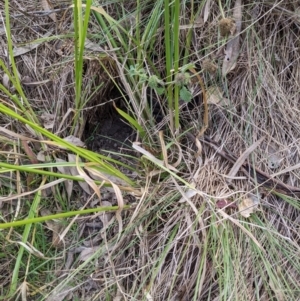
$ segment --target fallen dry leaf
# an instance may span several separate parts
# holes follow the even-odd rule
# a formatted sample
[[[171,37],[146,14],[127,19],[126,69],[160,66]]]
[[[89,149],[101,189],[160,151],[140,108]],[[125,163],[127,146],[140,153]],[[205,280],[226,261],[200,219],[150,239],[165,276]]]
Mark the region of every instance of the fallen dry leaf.
[[[267,150],[269,155],[268,156],[268,167],[271,169],[275,169],[279,167],[280,166],[283,159],[284,158],[280,155],[280,151],[279,149],[274,143],[268,145]]]
[[[235,68],[237,60],[239,55],[240,49],[240,40],[239,42],[242,23],[242,9],[241,0],[236,0],[236,2],[233,11],[233,16],[235,20],[236,28],[236,34],[235,36],[230,38],[226,45],[225,56],[223,62],[222,70],[222,74],[224,77],[231,71]]]
[[[210,86],[207,90],[206,92],[207,96],[207,103],[210,104],[222,104],[226,105],[230,102],[229,101],[228,99],[223,97],[223,93],[220,87],[216,86]]]
[[[258,206],[258,202],[254,199],[250,197],[248,197],[241,201],[238,205],[239,212],[242,216],[247,218],[250,217],[251,214],[255,212]]]
[[[3,86],[7,88],[8,90],[10,87],[9,83],[10,81],[9,76],[5,73],[3,76],[2,81]]]
[[[72,135],[66,137],[62,140],[64,140],[75,145],[76,146],[83,147],[85,146],[84,142],[83,142],[78,138]]]
[[[45,151],[43,151],[43,150],[39,152],[36,157],[38,161],[43,162],[47,161],[46,160]]]
[[[204,23],[206,23],[208,19],[211,9],[211,0],[207,0],[204,8],[203,17]]]
[[[105,51],[101,46],[100,48],[99,44],[93,42],[86,38],[84,43],[85,49],[90,50],[94,52],[105,52]]]
[[[52,8],[50,2],[49,4],[48,0],[41,0],[41,2],[42,6],[45,11],[50,11],[54,8]],[[57,22],[56,13],[54,12],[50,14],[49,13],[49,17],[55,22]]]
[[[268,158],[268,167],[271,169],[275,169],[279,167],[281,162],[282,162],[282,157],[278,156],[280,155],[275,154],[271,154]]]
[[[78,258],[81,261],[86,261],[91,257],[98,251],[99,247],[99,246],[95,247],[84,248],[81,252]]]
[[[188,189],[184,194],[179,201],[179,203],[183,203],[187,201],[187,199],[189,200],[193,197],[199,193],[196,190],[192,189]]]
[[[39,40],[31,42],[26,45],[22,47],[14,47],[13,52],[13,56],[16,57],[24,54],[31,51],[32,50],[38,47],[40,44],[45,43],[45,38],[50,36],[52,33],[52,31],[49,31],[44,35]]]
[[[4,73],[2,80],[2,82],[3,86],[11,92],[14,92],[15,90],[15,88],[10,79],[10,76],[6,73]],[[20,74],[17,69],[16,72],[17,70],[17,75],[20,80]]]
[[[48,113],[44,113],[39,117],[42,119],[44,127],[46,128],[44,129],[53,129],[55,121],[55,115],[53,114]]]

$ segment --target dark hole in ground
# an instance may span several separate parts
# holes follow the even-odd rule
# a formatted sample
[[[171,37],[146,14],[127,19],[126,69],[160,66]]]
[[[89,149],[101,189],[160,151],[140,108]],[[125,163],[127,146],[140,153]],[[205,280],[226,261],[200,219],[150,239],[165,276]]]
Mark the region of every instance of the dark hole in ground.
[[[84,135],[84,139],[88,149],[105,155],[111,153],[111,157],[118,159],[120,158],[112,153],[121,153],[130,154],[132,149],[132,143],[136,137],[135,132],[131,127],[117,112],[113,105],[112,101],[107,101],[109,99],[113,99],[117,107],[128,113],[128,109],[123,98],[118,90],[114,87],[107,98],[106,103],[102,106],[95,106],[94,110],[90,111],[87,117],[86,125]],[[164,114],[158,100],[149,93],[147,94],[150,110],[151,110],[156,124],[162,121]]]
[[[87,140],[87,144],[88,148],[94,151],[102,153],[113,152],[120,152],[121,147],[130,147],[131,138],[133,138],[133,131],[131,127],[123,120],[117,112],[112,112],[106,116],[99,116],[98,123],[96,126],[92,125],[93,127],[89,129],[90,136]]]
[[[111,101],[104,105],[97,108],[89,114],[85,129],[84,138],[88,149],[106,155],[111,154],[111,157],[118,159],[118,156],[112,153],[124,153],[132,148],[131,145],[135,138],[134,130],[131,127],[117,112],[113,106],[113,102]],[[116,106],[126,111],[126,109],[123,102],[119,96],[114,90],[111,99],[114,99]]]
[[[132,143],[136,138],[136,133],[131,127],[117,112],[111,100],[102,106],[95,106],[95,110],[89,113],[86,124],[84,139],[88,149],[105,155],[109,155],[113,158],[118,160],[122,158],[121,154],[125,154],[130,155],[134,154],[132,147]],[[154,119],[154,123],[158,130],[166,130],[165,126],[158,126],[169,112],[161,105],[161,101],[156,98],[150,90],[147,94],[148,103]],[[199,106],[199,97],[195,97],[191,102],[187,103],[181,102],[180,120],[184,129],[184,120],[190,120],[194,118],[199,114],[199,110],[195,113],[192,112]],[[127,112],[126,104],[120,93],[117,89],[113,89],[107,99],[113,99],[117,107]]]

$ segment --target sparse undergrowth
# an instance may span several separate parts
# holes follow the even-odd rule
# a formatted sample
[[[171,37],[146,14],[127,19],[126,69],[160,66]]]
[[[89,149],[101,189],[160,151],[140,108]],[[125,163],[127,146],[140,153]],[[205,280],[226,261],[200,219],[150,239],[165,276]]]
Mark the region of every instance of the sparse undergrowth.
[[[300,140],[299,102],[300,80],[300,13],[297,1],[207,1],[151,0],[121,1],[12,1],[1,2],[0,44],[0,113],[1,156],[0,169],[1,208],[0,215],[0,300],[257,300],[300,300],[299,173]]]

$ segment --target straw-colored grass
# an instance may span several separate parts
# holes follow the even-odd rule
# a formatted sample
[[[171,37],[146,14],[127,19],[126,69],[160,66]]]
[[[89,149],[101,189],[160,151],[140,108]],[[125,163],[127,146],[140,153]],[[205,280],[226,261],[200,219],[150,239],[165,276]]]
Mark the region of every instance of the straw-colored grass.
[[[0,75],[2,82],[0,89],[0,157],[1,222],[0,227],[0,300],[170,300],[175,301],[226,300],[300,300],[300,246],[299,225],[300,195],[299,150],[300,130],[299,108],[300,76],[300,14],[298,1],[242,1],[242,28],[238,60],[235,68],[227,76],[222,76],[222,66],[227,38],[221,37],[218,25],[222,17],[231,17],[235,1],[161,1],[86,1],[84,7],[78,0],[72,8],[69,2],[52,1],[49,7],[42,1],[6,1],[0,4]],[[114,160],[111,155],[101,154],[66,142],[62,139],[72,134],[82,140],[90,140],[113,109],[114,100],[122,117],[137,133],[132,149],[124,151],[123,159]],[[16,56],[16,49],[38,41],[39,45],[32,50]],[[251,198],[254,209],[248,218],[242,207],[244,200]],[[205,98],[209,104],[208,127],[203,135],[198,135],[205,126]],[[212,104],[211,92],[218,88],[223,99]],[[45,118],[55,120],[45,131]],[[56,23],[53,15],[45,14],[48,9],[54,9]],[[42,152],[46,155],[43,163],[37,155]],[[180,98],[194,98],[188,105]],[[242,154],[252,146],[252,150],[244,159]],[[206,89],[200,85],[197,75],[201,77]],[[234,172],[234,163],[242,161]],[[91,45],[84,44],[85,34]],[[253,147],[260,138],[262,143]],[[5,24],[9,12],[10,22]]]

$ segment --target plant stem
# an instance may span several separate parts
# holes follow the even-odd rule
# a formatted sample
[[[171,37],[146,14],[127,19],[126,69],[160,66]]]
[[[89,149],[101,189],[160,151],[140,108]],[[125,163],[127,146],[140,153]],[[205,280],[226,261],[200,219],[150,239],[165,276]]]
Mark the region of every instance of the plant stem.
[[[174,24],[174,73],[175,77],[178,72],[179,66],[179,30],[180,10],[180,0],[175,0]],[[179,125],[180,127],[179,120],[179,86],[175,85],[174,97],[175,117],[175,133],[178,134],[179,132]]]
[[[170,117],[170,127],[172,133],[174,131],[173,112],[173,96],[171,83],[172,79],[171,76],[172,56],[171,47],[170,26],[170,17],[169,0],[165,0],[164,3],[164,9],[165,25],[164,23],[165,29],[165,41],[166,63],[166,82],[169,83],[167,87],[167,92],[168,106]]]

